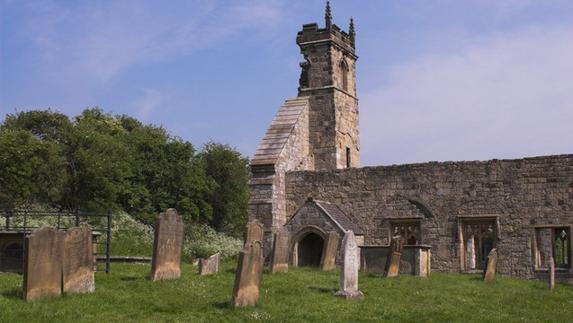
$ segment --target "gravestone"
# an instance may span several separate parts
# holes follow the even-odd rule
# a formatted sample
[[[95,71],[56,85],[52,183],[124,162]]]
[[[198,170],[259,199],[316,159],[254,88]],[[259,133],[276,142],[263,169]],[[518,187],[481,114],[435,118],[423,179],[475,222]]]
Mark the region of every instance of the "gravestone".
[[[254,306],[258,303],[260,283],[262,275],[263,264],[264,258],[262,245],[261,241],[253,241],[255,242],[246,243],[239,255],[239,259],[237,268],[232,298],[232,303],[233,307],[241,307]]]
[[[218,271],[220,260],[220,253],[217,253],[205,259],[200,259],[199,262],[199,274],[202,275],[210,275],[218,273]]]
[[[30,235],[25,238],[25,246],[24,283],[23,281],[24,291],[23,296],[26,301],[31,301],[46,296],[60,296],[62,287],[62,233],[56,229],[48,227],[43,227],[33,231]]]
[[[353,231],[351,229],[345,233],[342,243],[343,253],[343,264],[340,277],[340,288],[336,295],[336,296],[347,299],[359,299],[363,298],[363,293],[358,290],[358,276],[360,256],[359,255],[359,250]]]
[[[403,242],[401,236],[394,236],[391,240],[390,248],[388,254],[388,259],[386,263],[385,277],[395,277],[399,275],[400,269],[401,254],[403,245]]]
[[[553,290],[555,285],[555,265],[554,260],[552,256],[550,256],[548,262],[549,260],[549,286],[550,290]]]
[[[498,256],[497,250],[498,249],[494,248],[489,252],[488,257],[486,268],[484,272],[483,278],[485,282],[490,282],[494,280],[496,275],[496,271]]]
[[[75,227],[68,230],[63,236],[63,242],[62,246],[63,250],[63,262],[62,266],[63,274],[63,291],[66,293],[90,293],[95,291],[95,282],[93,258],[93,254],[92,233],[90,229]]]
[[[263,242],[264,231],[263,229],[264,229],[263,225],[259,220],[256,219],[252,220],[247,223],[245,240],[245,244],[257,241]]]
[[[184,230],[184,225],[181,217],[178,215],[176,210],[171,208],[160,214],[155,223],[155,232],[151,276],[152,281],[162,280],[175,279],[180,278],[181,272],[180,265]]]
[[[321,261],[321,270],[325,271],[329,271],[335,269],[336,265],[335,263],[338,250],[339,240],[339,236],[335,231],[330,231],[327,236],[324,245]]]
[[[271,273],[284,272],[288,271],[289,245],[289,231],[284,226],[276,233],[273,245],[273,253],[271,265]]]

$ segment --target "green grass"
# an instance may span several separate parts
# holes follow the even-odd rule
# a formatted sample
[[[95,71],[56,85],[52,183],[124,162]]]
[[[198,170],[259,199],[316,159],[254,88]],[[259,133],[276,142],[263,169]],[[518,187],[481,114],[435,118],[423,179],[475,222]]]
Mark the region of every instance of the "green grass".
[[[518,321],[573,322],[573,286],[558,285],[552,293],[543,282],[499,278],[496,282],[485,284],[476,276],[441,274],[435,273],[428,279],[406,276],[390,279],[367,274],[360,274],[360,289],[366,294],[363,301],[346,301],[333,296],[338,286],[338,272],[325,273],[308,269],[291,269],[287,274],[263,275],[260,303],[257,307],[245,309],[232,309],[229,304],[234,278],[234,261],[224,263],[222,270],[217,276],[205,277],[198,276],[196,267],[184,264],[182,278],[176,281],[152,282],[146,279],[149,272],[149,265],[134,265],[112,264],[112,274],[96,273],[97,288],[93,295],[71,295],[28,303],[21,300],[22,277],[14,274],[0,274],[0,322],[82,322],[233,322],[256,321],[291,322],[373,322],[386,321],[427,322]]]

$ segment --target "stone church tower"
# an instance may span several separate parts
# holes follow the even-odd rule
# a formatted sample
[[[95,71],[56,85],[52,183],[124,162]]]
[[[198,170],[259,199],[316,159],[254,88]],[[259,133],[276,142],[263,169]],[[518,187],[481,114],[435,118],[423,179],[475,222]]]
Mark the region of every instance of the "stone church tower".
[[[332,23],[332,17],[328,1],[325,16],[325,28],[320,30],[316,23],[303,25],[303,29],[298,34],[296,40],[304,57],[304,61],[301,65],[302,69],[299,91],[299,97],[309,97],[309,128],[310,152],[314,160],[314,169],[319,170],[325,170],[360,166],[358,116],[358,99],[356,95],[356,72],[355,35],[353,20],[350,20],[349,32],[345,32]]]
[[[285,101],[276,114],[251,161],[249,219],[258,219],[264,224],[266,235],[265,251],[270,250],[273,233],[285,224],[290,215],[286,213],[285,185],[286,173],[290,171],[309,170],[330,170],[360,166],[358,127],[358,100],[356,96],[356,87],[355,68],[356,64],[354,24],[351,18],[348,32],[343,31],[333,23],[329,3],[327,2],[325,17],[325,28],[319,28],[317,23],[306,24],[298,34],[296,40],[304,57],[297,97]]]

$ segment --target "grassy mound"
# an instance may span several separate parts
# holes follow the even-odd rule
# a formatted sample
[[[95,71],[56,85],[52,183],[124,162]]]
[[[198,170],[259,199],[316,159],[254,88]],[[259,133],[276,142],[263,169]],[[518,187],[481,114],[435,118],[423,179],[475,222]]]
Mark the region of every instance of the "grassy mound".
[[[333,296],[338,287],[338,272],[325,273],[309,269],[290,269],[287,274],[263,275],[260,303],[257,307],[244,309],[232,309],[229,304],[233,286],[235,261],[226,261],[217,276],[205,277],[198,276],[196,267],[183,265],[183,276],[180,280],[165,282],[152,282],[146,279],[150,269],[147,265],[112,264],[112,274],[96,273],[97,287],[93,295],[73,295],[27,303],[21,300],[22,277],[14,274],[0,274],[0,304],[1,322],[78,322],[82,321],[93,322],[225,322],[271,321],[276,322],[376,322],[385,321],[434,322],[453,321],[462,322],[493,321],[502,322],[525,321],[570,322],[573,315],[573,287],[559,284],[553,292],[548,291],[544,283],[503,278],[486,285],[477,276],[434,274],[428,279],[406,276],[388,279],[361,273],[360,288],[366,296],[363,301],[344,301]]]

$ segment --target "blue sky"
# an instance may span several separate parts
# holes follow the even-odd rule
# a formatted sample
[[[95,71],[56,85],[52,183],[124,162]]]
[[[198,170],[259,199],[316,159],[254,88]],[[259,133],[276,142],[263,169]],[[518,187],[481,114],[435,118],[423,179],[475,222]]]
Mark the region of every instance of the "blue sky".
[[[164,126],[173,134],[200,146],[209,140],[231,144],[245,154],[252,155],[274,114],[284,99],[296,96],[301,58],[295,42],[296,33],[305,22],[323,22],[324,1],[296,0],[67,1],[34,1],[0,0],[0,119],[16,111],[50,108],[74,116],[86,107],[98,106],[115,114],[129,114],[146,122]],[[395,0],[333,0],[334,23],[346,29],[350,15],[355,18],[357,32],[358,78],[362,164],[369,165],[451,160],[476,160],[520,157],[573,152],[573,0]]]

